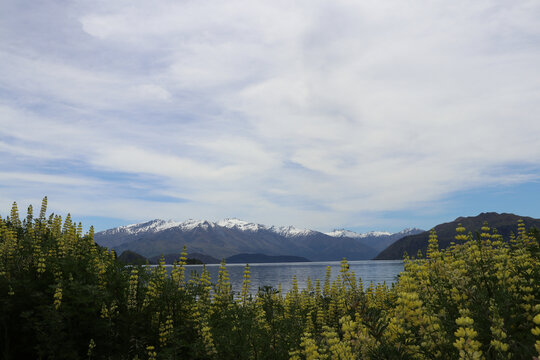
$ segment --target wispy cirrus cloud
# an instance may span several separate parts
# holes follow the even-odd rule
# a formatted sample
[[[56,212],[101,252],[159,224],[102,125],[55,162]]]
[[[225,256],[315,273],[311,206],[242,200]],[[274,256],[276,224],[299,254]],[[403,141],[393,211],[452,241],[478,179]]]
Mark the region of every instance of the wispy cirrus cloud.
[[[398,2],[258,2],[237,1],[81,2],[68,5],[54,1],[31,3],[4,1],[0,10],[0,103],[1,201],[35,201],[46,194],[61,208],[87,216],[103,216],[133,220],[153,218],[218,218],[236,216],[259,222],[325,229],[335,226],[363,227],[385,223],[384,213],[408,210],[424,212],[457,192],[489,186],[534,183],[539,178],[540,50],[540,6],[532,2]]]

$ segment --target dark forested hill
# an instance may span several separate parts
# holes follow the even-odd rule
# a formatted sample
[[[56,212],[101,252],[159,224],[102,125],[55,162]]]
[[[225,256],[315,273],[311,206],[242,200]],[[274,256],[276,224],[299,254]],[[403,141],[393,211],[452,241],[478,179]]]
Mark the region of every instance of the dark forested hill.
[[[527,228],[535,227],[540,228],[540,219],[536,219],[507,213],[486,212],[473,217],[460,217],[451,222],[440,224],[434,227],[437,233],[439,242],[439,248],[447,248],[454,239],[458,224],[461,223],[466,229],[467,233],[472,232],[479,231],[485,221],[492,228],[496,228],[498,232],[506,238],[512,233],[516,233],[518,220],[522,219]],[[375,259],[379,260],[396,259],[402,259],[405,252],[413,258],[420,249],[424,255],[428,245],[429,231],[414,235],[406,236],[395,242],[377,255]]]
[[[147,259],[143,256],[132,251],[128,250],[122,252],[120,256],[118,256],[118,260],[125,264],[134,265],[143,265],[147,263]]]

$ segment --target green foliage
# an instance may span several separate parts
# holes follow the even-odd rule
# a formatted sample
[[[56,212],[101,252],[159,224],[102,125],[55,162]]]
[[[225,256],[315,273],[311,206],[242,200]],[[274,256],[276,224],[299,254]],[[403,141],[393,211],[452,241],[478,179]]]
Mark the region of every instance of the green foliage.
[[[535,228],[528,233],[520,222],[517,234],[508,242],[486,224],[474,237],[461,224],[457,228],[456,244],[441,250],[435,232],[431,233],[424,259],[405,260],[405,270],[393,287],[371,284],[365,287],[343,260],[338,278],[332,282],[329,273],[323,283],[308,281],[306,289],[299,289],[296,280],[288,293],[269,287],[260,288],[253,296],[250,291],[250,268],[246,266],[241,294],[232,294],[226,267],[222,263],[217,284],[211,284],[208,270],[188,281],[185,277],[186,249],[181,255],[168,276],[163,257],[155,267],[125,265],[111,252],[93,242],[93,229],[83,235],[81,225],[73,223],[69,214],[64,221],[59,215],[46,216],[45,198],[39,216],[34,218],[31,206],[25,219],[20,221],[16,203],[7,219],[0,219],[0,358],[111,359],[447,359],[531,359],[540,352],[539,233]]]

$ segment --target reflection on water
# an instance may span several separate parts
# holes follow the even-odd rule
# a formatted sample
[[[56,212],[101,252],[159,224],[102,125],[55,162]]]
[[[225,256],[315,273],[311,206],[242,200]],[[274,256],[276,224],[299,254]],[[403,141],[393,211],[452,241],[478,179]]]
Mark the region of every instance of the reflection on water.
[[[322,284],[324,280],[327,266],[331,266],[332,272],[332,280],[336,278],[339,273],[340,267],[340,261],[329,262],[273,263],[250,264],[251,278],[251,292],[256,292],[259,287],[270,286],[277,288],[280,283],[284,293],[291,288],[293,275],[296,275],[300,289],[305,288],[308,276],[314,283],[316,279],[320,279]],[[399,260],[378,261],[368,260],[348,262],[350,270],[356,274],[357,278],[361,277],[366,287],[370,282],[379,283],[385,282],[389,285],[397,280],[397,276],[403,269],[403,261]],[[234,292],[240,292],[243,279],[244,264],[228,264],[227,267],[230,277],[230,282]],[[206,265],[211,275],[212,283],[216,282],[219,269],[219,264]],[[186,274],[188,279],[193,272],[200,274],[202,271],[202,265],[188,265],[186,268]],[[167,266],[169,272],[173,266]]]

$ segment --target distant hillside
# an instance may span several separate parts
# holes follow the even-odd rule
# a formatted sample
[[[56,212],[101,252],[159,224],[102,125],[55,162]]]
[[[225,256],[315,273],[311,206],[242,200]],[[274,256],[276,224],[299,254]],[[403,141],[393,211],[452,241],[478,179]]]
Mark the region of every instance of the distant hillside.
[[[287,256],[283,255],[277,256],[272,256],[261,254],[245,254],[238,254],[227,258],[226,261],[228,263],[269,263],[292,262],[309,262],[309,260],[303,257],[295,256]]]
[[[220,260],[211,256],[199,253],[188,253],[188,258],[192,259],[196,259],[201,261],[202,263],[207,264],[217,264],[221,262]]]
[[[437,233],[439,242],[439,248],[447,248],[454,239],[458,223],[460,223],[466,228],[467,232],[472,232],[479,231],[483,224],[486,221],[491,228],[496,228],[500,234],[507,238],[513,233],[517,233],[517,223],[519,219],[523,220],[527,228],[535,227],[540,228],[540,219],[537,219],[506,213],[487,212],[489,213],[482,213],[477,216],[471,217],[460,217],[451,222],[441,224],[434,227]],[[424,255],[427,249],[429,236],[429,231],[414,235],[406,236],[395,242],[376,256],[375,260],[402,259],[405,252],[411,257],[415,256],[420,249]]]
[[[182,254],[165,254],[167,255],[163,255],[164,261],[165,259],[165,264],[170,265],[174,264],[177,260],[178,262]],[[201,260],[196,258],[187,257],[186,262],[187,265],[201,264],[205,263]],[[161,255],[157,256],[155,256],[148,258],[149,265],[150,264],[158,264],[161,258]]]
[[[196,253],[189,253],[187,256],[186,265],[203,264],[216,264],[220,263],[220,260],[210,256],[204,254]],[[175,254],[167,254],[163,255],[166,264],[170,265],[174,264],[175,261],[179,261],[181,256],[180,252]],[[148,258],[149,264],[158,264],[158,263],[162,255],[158,255]]]
[[[133,251],[125,250],[119,257],[118,255],[118,260],[127,265],[135,265],[154,264],[158,264],[158,263],[162,255],[158,255],[148,258],[147,258]],[[215,264],[220,262],[219,260],[210,256],[202,254],[196,253],[192,253],[187,256],[186,264],[190,265],[197,264]],[[174,262],[180,260],[181,254],[177,254],[167,254],[163,256],[166,264],[174,264]]]
[[[123,252],[122,252],[120,256],[118,256],[118,260],[123,263],[127,265],[143,265],[147,263],[147,259],[143,256],[132,251],[128,250],[127,250]]]

